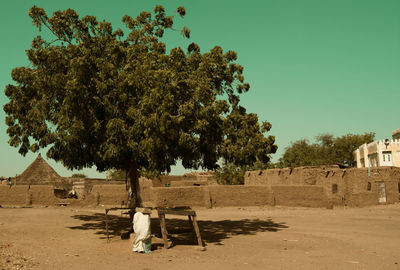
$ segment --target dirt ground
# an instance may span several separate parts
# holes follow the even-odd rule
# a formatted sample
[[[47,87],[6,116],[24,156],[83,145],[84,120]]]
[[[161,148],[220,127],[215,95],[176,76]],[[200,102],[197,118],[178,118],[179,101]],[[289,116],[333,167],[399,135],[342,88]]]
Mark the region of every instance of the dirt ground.
[[[152,254],[139,254],[131,252],[133,236],[127,240],[122,240],[120,235],[128,225],[127,219],[117,211],[112,213],[110,228],[111,239],[107,244],[104,222],[104,210],[65,207],[51,208],[0,208],[0,269],[136,269],[140,270],[161,269],[312,269],[400,269],[400,204],[355,209],[322,209],[271,207],[219,208],[215,209],[196,209],[203,238],[206,245],[206,251],[201,251],[197,248],[195,236],[190,229],[187,220],[167,215],[167,227],[173,246],[169,249],[163,249],[160,244],[155,244]],[[160,230],[156,213],[152,213],[152,232],[158,235]]]

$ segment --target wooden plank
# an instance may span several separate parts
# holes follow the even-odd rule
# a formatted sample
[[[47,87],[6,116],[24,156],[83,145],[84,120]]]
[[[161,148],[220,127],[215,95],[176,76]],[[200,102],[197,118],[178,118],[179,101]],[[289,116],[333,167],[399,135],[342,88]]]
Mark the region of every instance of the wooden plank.
[[[158,209],[158,212],[164,214],[176,215],[189,216],[194,216],[196,214],[194,210],[183,210],[165,209]]]
[[[188,215],[188,219],[190,227],[193,227],[192,216],[190,215]]]
[[[110,210],[106,209],[105,212],[105,216],[106,228],[107,242],[109,241],[109,237],[108,222],[108,211]]]
[[[110,211],[117,210],[122,210],[133,209],[129,207],[114,207],[112,208],[107,208],[106,210]]]
[[[137,207],[136,207],[135,211],[138,212],[144,213],[147,214],[151,214],[152,211],[151,208]]]
[[[164,248],[168,249],[168,245],[167,234],[168,234],[166,229],[165,214],[162,213],[158,213],[160,221],[160,226],[163,239],[164,243]]]
[[[193,217],[193,226],[196,233],[197,238],[199,246],[203,247],[203,245],[199,229],[197,222],[197,219],[195,214]]]

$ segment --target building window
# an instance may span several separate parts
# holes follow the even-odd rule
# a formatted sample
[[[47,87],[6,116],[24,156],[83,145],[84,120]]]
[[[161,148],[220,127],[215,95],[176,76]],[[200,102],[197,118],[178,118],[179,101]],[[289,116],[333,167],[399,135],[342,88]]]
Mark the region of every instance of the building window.
[[[387,165],[391,166],[392,164],[392,160],[391,155],[392,157],[392,152],[390,151],[383,151],[382,154],[382,159],[385,164],[382,165],[386,166],[384,165],[388,166]]]
[[[371,182],[368,182],[367,186],[367,190],[370,191],[371,191]]]
[[[338,191],[338,185],[337,184],[333,184],[332,187],[332,194],[336,194]]]

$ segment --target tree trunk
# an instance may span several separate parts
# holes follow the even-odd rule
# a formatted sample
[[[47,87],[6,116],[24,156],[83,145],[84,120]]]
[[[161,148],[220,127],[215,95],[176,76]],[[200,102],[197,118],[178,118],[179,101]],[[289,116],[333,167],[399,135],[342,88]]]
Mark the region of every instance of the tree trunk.
[[[131,162],[127,164],[126,168],[127,175],[129,179],[127,179],[128,199],[127,205],[130,209],[129,212],[130,220],[130,224],[132,224],[134,215],[135,213],[135,208],[140,206],[141,202],[140,200],[139,189],[139,183],[138,185],[139,176],[138,167],[136,162]],[[133,232],[133,228],[134,227],[130,226],[130,232]]]
[[[141,202],[140,203],[139,184],[138,182],[139,178],[139,174],[136,162],[132,162],[130,165],[129,169],[127,169],[127,173],[129,178],[128,181],[128,205],[131,209],[135,209],[135,208],[140,206]]]

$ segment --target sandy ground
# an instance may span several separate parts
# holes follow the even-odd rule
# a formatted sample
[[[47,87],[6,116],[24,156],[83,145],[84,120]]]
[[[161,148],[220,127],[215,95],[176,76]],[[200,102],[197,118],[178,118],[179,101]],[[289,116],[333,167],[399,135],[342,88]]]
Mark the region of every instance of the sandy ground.
[[[207,250],[201,252],[196,245],[196,240],[188,225],[187,220],[167,215],[167,226],[173,246],[169,249],[164,249],[159,245],[154,245],[155,250],[150,254],[140,254],[131,252],[133,236],[127,240],[122,240],[119,235],[128,226],[127,219],[117,211],[111,218],[110,227],[111,238],[108,244],[105,236],[104,211],[100,209],[94,210],[65,207],[53,208],[0,208],[0,269],[137,269],[141,270],[158,269],[301,269],[400,269],[400,204],[357,209],[320,209],[267,207],[196,209],[202,234]],[[153,217],[152,222],[152,232],[159,235],[159,221]]]

